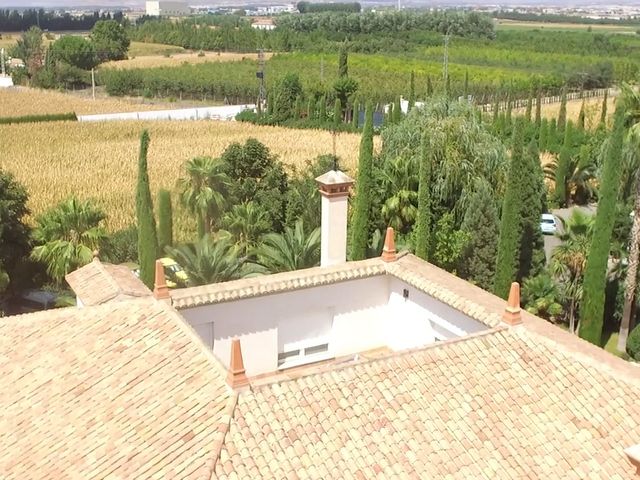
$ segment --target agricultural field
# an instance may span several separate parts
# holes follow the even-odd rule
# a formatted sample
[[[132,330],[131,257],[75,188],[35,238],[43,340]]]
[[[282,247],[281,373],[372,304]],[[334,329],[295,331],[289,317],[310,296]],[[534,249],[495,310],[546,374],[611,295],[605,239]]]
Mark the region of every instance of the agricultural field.
[[[566,22],[560,23],[552,22],[518,21],[503,19],[499,19],[495,21],[497,30],[528,30],[539,29],[563,31],[575,31],[577,30],[592,31],[604,33],[612,33],[635,34],[638,27],[627,25],[571,23]]]
[[[166,105],[155,105],[147,103],[142,103],[139,99],[132,100],[113,98],[92,99],[63,93],[57,91],[18,87],[11,89],[0,89],[0,117],[53,114],[74,112],[79,115],[88,114],[108,113],[159,109],[166,108]]]
[[[596,127],[600,119],[601,110],[603,98],[591,98],[585,100],[585,128],[592,129]],[[567,120],[577,122],[582,105],[582,100],[572,100],[567,102]],[[543,118],[552,119],[557,119],[560,108],[560,103],[543,104],[540,111]],[[615,110],[615,97],[609,97],[607,104],[607,117],[611,118]],[[514,114],[524,114],[526,110],[524,107],[520,109],[514,109]]]
[[[257,54],[220,52],[187,52],[183,48],[181,52],[162,54],[134,54],[130,48],[129,56],[130,58],[126,60],[108,62],[100,66],[100,68],[135,69],[141,68],[172,67],[180,66],[186,64],[199,64],[211,62],[233,62],[247,60],[257,60]],[[141,45],[149,45],[136,42],[132,42]],[[266,54],[265,57],[270,58],[271,54]],[[159,46],[170,48],[164,45]]]
[[[135,189],[139,135],[144,128],[150,131],[149,169],[152,193],[163,187],[174,190],[184,162],[195,156],[217,156],[232,142],[243,142],[252,136],[262,142],[288,166],[302,166],[305,161],[322,154],[332,153],[332,136],[329,131],[293,130],[276,127],[254,126],[246,123],[202,121],[176,122],[139,122],[89,123],[64,122],[34,125],[0,125],[0,138],[11,140],[3,143],[3,154],[0,158],[0,170],[11,171],[26,188],[30,196],[29,206],[35,216],[73,194],[83,199],[94,198],[108,215],[108,228],[113,231],[134,223]],[[353,134],[339,134],[335,148],[345,170],[353,170],[357,159],[360,136]],[[176,231],[179,239],[185,239],[195,228],[195,223],[176,205]]]

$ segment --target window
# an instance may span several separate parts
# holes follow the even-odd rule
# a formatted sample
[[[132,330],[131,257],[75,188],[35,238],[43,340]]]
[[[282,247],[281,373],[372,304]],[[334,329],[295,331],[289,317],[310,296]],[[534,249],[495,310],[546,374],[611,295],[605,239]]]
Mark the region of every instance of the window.
[[[284,369],[324,360],[331,358],[331,354],[329,352],[329,347],[328,343],[322,343],[302,347],[292,348],[278,354],[278,368]]]

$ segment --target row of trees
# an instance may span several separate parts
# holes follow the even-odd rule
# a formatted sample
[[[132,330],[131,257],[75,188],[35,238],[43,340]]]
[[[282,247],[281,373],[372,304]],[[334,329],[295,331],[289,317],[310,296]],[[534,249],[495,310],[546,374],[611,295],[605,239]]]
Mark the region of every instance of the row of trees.
[[[85,14],[78,16],[72,16],[69,12],[62,13],[54,11],[47,11],[43,9],[34,9],[16,10],[0,9],[0,31],[9,32],[23,32],[34,26],[44,30],[57,31],[86,31],[92,29],[97,22],[103,20],[114,20],[120,23],[124,23],[124,15],[119,11],[114,13],[106,12],[101,13],[96,11],[92,14]]]
[[[16,83],[21,83],[21,76],[26,76],[34,85],[46,88],[64,87],[69,88],[90,84],[89,71],[102,62],[113,60],[120,60],[126,58],[130,42],[124,27],[114,20],[99,20],[95,24],[88,38],[72,35],[64,35],[47,47],[44,42],[42,30],[37,27],[32,27],[22,35],[15,45],[8,53],[12,57],[21,59],[25,62],[26,70],[18,69],[13,72]]]

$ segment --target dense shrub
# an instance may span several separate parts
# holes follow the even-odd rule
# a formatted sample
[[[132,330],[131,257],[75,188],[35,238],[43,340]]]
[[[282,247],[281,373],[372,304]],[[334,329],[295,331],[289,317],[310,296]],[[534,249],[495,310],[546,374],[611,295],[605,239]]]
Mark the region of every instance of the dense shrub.
[[[44,122],[63,121],[77,121],[77,117],[75,113],[65,113],[63,114],[55,114],[35,115],[31,115],[15,117],[0,117],[0,124],[34,123]]]
[[[640,325],[637,325],[628,336],[626,348],[628,354],[635,360],[640,361]]]

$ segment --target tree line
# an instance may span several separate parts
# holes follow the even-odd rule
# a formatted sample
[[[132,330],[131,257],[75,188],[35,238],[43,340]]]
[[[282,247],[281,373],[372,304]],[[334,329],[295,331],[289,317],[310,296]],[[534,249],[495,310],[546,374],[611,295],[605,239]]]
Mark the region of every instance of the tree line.
[[[338,12],[359,13],[361,10],[361,6],[359,2],[336,2],[322,3],[303,1],[297,3],[296,7],[299,13],[304,14],[308,13],[331,12]]]
[[[49,11],[42,9],[10,10],[5,9],[0,9],[0,31],[11,32],[23,32],[34,26],[43,30],[58,31],[86,31],[92,29],[98,21],[105,20],[114,20],[120,23],[124,23],[124,17],[121,11],[113,12],[105,12],[101,13],[96,11],[92,14],[85,14],[78,16],[73,16],[66,12]]]

